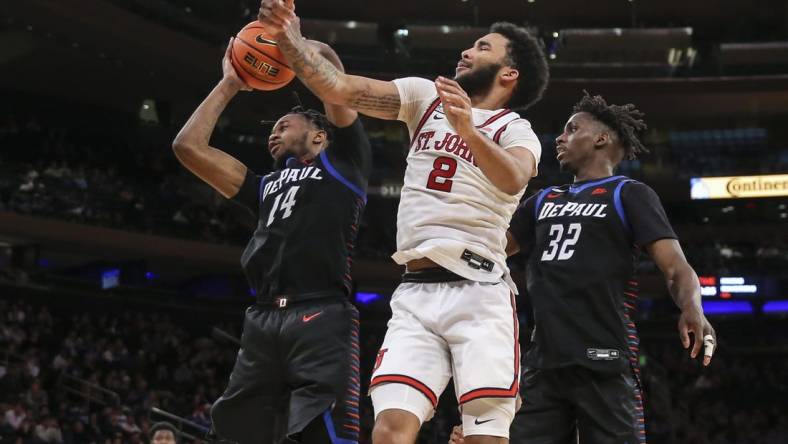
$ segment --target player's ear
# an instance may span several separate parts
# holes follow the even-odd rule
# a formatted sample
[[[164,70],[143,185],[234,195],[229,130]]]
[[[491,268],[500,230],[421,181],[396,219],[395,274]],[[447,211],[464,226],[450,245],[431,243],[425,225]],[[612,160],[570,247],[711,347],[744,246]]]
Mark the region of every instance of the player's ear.
[[[602,148],[606,145],[607,145],[610,140],[610,135],[607,131],[603,131],[599,133],[598,133],[595,139],[594,144],[596,148]]]
[[[326,142],[327,138],[327,134],[326,131],[322,130],[316,130],[312,138],[312,143],[317,146],[318,146]]]
[[[519,77],[519,70],[509,67],[503,67],[500,73],[501,79],[508,82],[517,81]]]

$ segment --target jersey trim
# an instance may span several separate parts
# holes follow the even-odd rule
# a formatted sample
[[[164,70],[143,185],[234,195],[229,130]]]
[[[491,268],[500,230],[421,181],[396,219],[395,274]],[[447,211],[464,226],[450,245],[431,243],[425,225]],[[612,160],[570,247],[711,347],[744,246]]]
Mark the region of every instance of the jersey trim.
[[[464,394],[459,397],[459,404],[461,405],[479,398],[509,398],[517,396],[519,392],[520,358],[519,333],[519,324],[517,316],[516,305],[514,294],[510,292],[510,297],[513,317],[514,337],[514,379],[509,388],[490,388],[488,387],[472,390]]]
[[[365,204],[367,200],[366,193],[357,186],[345,178],[333,167],[324,151],[321,151],[319,156],[321,160],[325,166],[328,172],[336,179],[347,187],[361,198],[362,198]]]
[[[546,195],[550,192],[554,190],[553,188],[545,188],[537,196],[534,208],[534,212],[535,220],[538,220],[539,208]]]
[[[491,117],[486,121],[480,125],[477,125],[476,128],[482,128],[493,123],[494,122],[505,115],[511,113],[511,109],[505,109],[500,112],[496,114]]]
[[[578,186],[570,185],[569,192],[573,194],[577,194],[590,187],[599,185],[614,181],[620,179],[629,179],[625,176],[612,176],[610,177],[591,182]]]
[[[410,141],[409,150],[413,146],[422,128],[425,124],[428,118],[437,108],[440,102],[440,98],[438,96],[431,104],[427,109],[423,115],[414,131],[411,142]]]
[[[385,383],[400,383],[412,387],[424,395],[432,403],[433,407],[437,407],[438,399],[434,392],[425,384],[411,377],[403,375],[393,374],[383,375],[372,378],[370,385],[370,390],[377,385]]]
[[[628,179],[627,180],[623,180],[617,184],[613,194],[614,204],[616,210],[623,224],[627,230],[631,233],[632,229],[629,223],[625,212],[623,206],[621,198],[621,191],[623,187],[626,183],[635,182],[634,180]]]
[[[493,140],[496,144],[500,144],[500,138],[502,134],[507,128],[509,124],[510,123],[508,123],[504,125],[499,129],[498,129],[494,135]]]

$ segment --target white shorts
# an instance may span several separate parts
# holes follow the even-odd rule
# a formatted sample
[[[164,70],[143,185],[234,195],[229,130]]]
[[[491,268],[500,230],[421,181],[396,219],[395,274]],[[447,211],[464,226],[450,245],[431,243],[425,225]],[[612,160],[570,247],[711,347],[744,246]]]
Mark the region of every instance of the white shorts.
[[[412,412],[422,422],[429,420],[450,378],[454,377],[455,393],[461,407],[472,400],[497,397],[506,406],[504,410],[513,418],[519,387],[519,357],[518,326],[514,296],[505,282],[487,283],[464,280],[447,283],[401,283],[391,298],[392,315],[385,338],[377,357],[370,386],[376,417],[383,410],[395,408]],[[403,395],[414,390],[402,390],[403,397],[375,396],[375,389],[392,383],[407,386],[418,391],[422,396]],[[386,392],[390,392],[393,387],[387,387]]]

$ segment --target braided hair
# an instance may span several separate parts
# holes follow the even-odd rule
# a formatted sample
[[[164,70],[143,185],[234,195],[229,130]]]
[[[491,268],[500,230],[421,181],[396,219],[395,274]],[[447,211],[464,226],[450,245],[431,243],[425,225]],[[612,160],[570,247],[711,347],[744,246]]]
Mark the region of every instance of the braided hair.
[[[629,160],[637,159],[638,154],[650,152],[638,138],[637,134],[645,130],[647,126],[643,119],[644,113],[637,109],[635,105],[630,103],[623,105],[608,104],[602,96],[592,96],[584,89],[584,96],[573,108],[573,113],[584,112],[590,114],[597,120],[616,132],[625,151],[625,158]]]
[[[297,114],[303,116],[313,127],[326,132],[327,138],[329,145],[334,139],[334,135],[335,127],[324,114],[312,109],[308,109],[301,106],[294,106],[287,114]]]

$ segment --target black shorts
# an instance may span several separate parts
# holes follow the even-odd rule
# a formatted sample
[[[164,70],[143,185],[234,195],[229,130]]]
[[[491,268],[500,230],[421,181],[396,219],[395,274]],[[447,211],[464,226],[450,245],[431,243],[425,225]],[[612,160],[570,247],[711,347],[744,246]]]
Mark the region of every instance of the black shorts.
[[[554,369],[525,369],[521,385],[522,407],[515,417],[510,432],[510,444],[575,444],[579,442],[585,444],[637,444],[646,442],[642,397],[639,380],[635,373],[619,374],[604,374],[579,366]]]
[[[346,300],[318,300],[295,304],[283,309],[251,307],[246,311],[240,349],[225,393],[214,404],[211,411],[214,433],[223,439],[243,444],[270,444],[296,437],[314,420],[323,421],[330,438],[357,441],[359,433],[359,323],[357,309]]]

